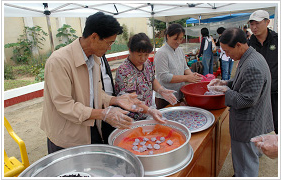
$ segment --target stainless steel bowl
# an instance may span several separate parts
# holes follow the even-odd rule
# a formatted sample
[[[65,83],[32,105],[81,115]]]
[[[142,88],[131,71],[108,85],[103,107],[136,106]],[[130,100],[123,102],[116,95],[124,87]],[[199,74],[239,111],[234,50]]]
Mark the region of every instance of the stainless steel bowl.
[[[190,163],[193,158],[193,150],[189,143],[191,136],[190,130],[185,126],[180,123],[173,121],[167,121],[167,124],[161,124],[170,127],[174,129],[186,139],[185,143],[179,147],[171,151],[159,154],[151,155],[136,155],[141,161],[143,165],[145,172],[145,176],[149,177],[164,176],[168,176],[173,174],[183,169]],[[154,120],[141,120],[143,121],[138,121],[134,123],[130,129],[123,130],[117,129],[110,134],[108,141],[110,145],[117,146],[122,140],[125,137],[131,132],[133,128],[142,127],[144,132],[151,132],[156,124],[159,123]]]
[[[32,164],[18,176],[20,177],[55,177],[76,174],[74,175],[80,174],[81,176],[100,177],[144,177],[144,169],[142,164],[140,160],[134,154],[129,151],[122,148],[117,147],[108,145],[86,145],[84,146],[79,146],[62,150],[48,155],[44,157]]]

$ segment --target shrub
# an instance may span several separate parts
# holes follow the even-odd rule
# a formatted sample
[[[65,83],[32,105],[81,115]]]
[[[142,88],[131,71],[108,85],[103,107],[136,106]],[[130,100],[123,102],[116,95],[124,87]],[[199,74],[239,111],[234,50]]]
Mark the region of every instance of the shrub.
[[[44,36],[46,36],[48,35],[45,31],[44,32],[40,26],[35,26],[33,27],[25,27],[22,35],[18,38],[16,43],[9,43],[4,45],[5,48],[13,48],[13,55],[11,58],[14,62],[22,64],[27,64],[29,60],[32,56],[32,47],[36,47],[40,49],[42,49],[40,45],[44,45],[43,44],[42,42],[46,40]],[[28,36],[31,37],[32,40],[30,40],[29,41]]]
[[[164,38],[162,37],[160,38],[155,38],[155,47],[158,48],[162,47],[162,46],[164,43]],[[153,43],[153,39],[151,39],[151,42],[153,46],[154,41]]]
[[[67,45],[71,43],[77,38],[79,37],[75,35],[76,32],[77,31],[70,26],[71,25],[63,24],[63,26],[57,30],[59,32],[55,35],[57,36],[55,37],[62,38],[58,41],[62,42],[62,43],[56,46],[55,48],[56,50]],[[63,42],[63,37],[64,38],[66,39],[66,42]]]
[[[36,76],[35,79],[37,81],[41,81],[39,82],[44,81],[44,70],[45,72],[44,68],[41,68],[39,72]]]
[[[122,24],[123,30],[122,37],[125,42],[127,42],[129,38],[128,29],[126,25],[124,24]]]
[[[4,64],[4,79],[7,80],[11,79],[15,79],[15,77],[13,71],[13,66],[9,64],[5,63]]]
[[[116,43],[111,46],[111,50],[109,50],[105,53],[108,54],[109,54],[117,52],[127,51],[128,49],[127,45],[123,43]]]
[[[32,73],[30,71],[30,67],[31,66],[25,64],[21,65],[13,66],[13,70],[16,76],[19,75],[26,75],[28,74],[32,75]]]

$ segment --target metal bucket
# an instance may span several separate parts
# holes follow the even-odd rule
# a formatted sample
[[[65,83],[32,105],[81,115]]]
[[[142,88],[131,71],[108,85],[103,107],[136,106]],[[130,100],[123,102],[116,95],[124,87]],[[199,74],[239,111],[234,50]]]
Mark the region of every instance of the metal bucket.
[[[167,123],[161,125],[167,126],[174,129],[186,139],[185,143],[179,147],[171,151],[159,154],[151,155],[136,155],[141,161],[143,165],[145,172],[145,176],[149,177],[164,176],[168,176],[178,172],[184,168],[190,163],[193,158],[193,150],[189,143],[190,137],[191,139],[191,134],[188,128],[180,123],[172,121],[167,121]],[[142,127],[144,132],[151,132],[156,124],[159,123],[154,120],[143,120],[134,123],[128,131],[128,129],[124,130],[117,129],[111,133],[108,140],[109,144],[117,146],[122,139],[128,135],[133,129],[138,127]]]
[[[78,174],[81,177],[144,177],[144,169],[141,162],[134,154],[129,151],[122,148],[117,147],[108,145],[86,145],[84,146],[79,146],[65,149],[48,155],[42,158],[31,165],[20,174],[19,177],[77,177]]]

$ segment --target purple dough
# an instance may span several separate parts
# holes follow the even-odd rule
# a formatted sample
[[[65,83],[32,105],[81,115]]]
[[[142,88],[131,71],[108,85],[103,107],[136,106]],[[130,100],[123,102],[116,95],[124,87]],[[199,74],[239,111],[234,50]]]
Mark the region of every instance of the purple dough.
[[[154,147],[154,149],[157,149],[155,150],[160,149],[160,145],[159,144],[155,144]]]
[[[171,146],[173,143],[173,141],[169,140],[168,139],[167,144]]]

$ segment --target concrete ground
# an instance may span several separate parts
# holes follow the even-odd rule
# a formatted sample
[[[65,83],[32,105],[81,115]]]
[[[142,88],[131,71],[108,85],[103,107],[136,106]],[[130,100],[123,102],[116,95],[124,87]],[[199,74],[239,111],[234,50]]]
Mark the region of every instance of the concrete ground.
[[[22,138],[26,145],[27,150],[30,163],[31,164],[35,162],[46,155],[47,155],[46,135],[39,127],[43,107],[43,97],[13,105],[4,109],[4,116],[7,118],[15,132],[17,134]],[[259,177],[278,177],[278,159],[271,159],[265,156],[260,157],[260,162]],[[8,134],[4,127],[4,148],[9,156],[14,156],[18,159],[20,159],[20,152],[18,146]],[[230,177],[234,174],[232,165],[232,161],[230,151],[220,172],[219,177]],[[117,68],[123,60],[109,62],[112,69]],[[194,45],[189,48],[185,47],[185,52],[189,51],[192,48],[197,47]],[[235,70],[237,62],[235,62],[233,68],[232,75],[234,75]]]

